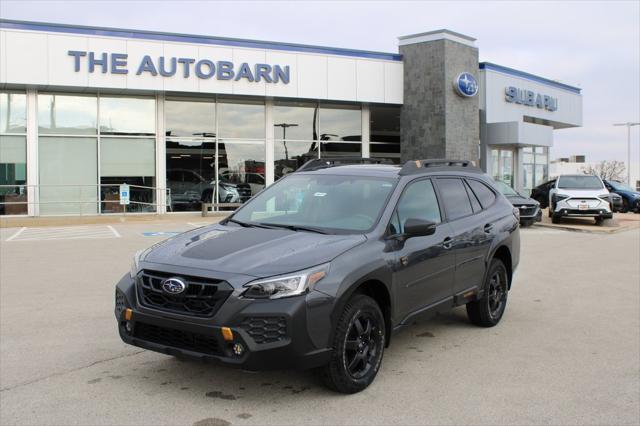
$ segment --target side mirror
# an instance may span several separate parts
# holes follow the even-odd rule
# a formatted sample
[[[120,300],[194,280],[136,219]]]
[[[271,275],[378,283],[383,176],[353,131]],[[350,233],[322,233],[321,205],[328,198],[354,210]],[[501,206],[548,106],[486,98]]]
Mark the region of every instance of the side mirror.
[[[405,237],[407,238],[421,236],[426,236],[431,235],[435,233],[437,224],[434,222],[426,220],[413,218],[410,218],[405,221],[404,228]]]

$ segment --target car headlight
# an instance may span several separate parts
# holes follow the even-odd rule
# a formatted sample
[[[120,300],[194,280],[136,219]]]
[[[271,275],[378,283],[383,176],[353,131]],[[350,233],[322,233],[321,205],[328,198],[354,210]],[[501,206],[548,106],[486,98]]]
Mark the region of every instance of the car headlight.
[[[139,251],[135,253],[134,257],[133,257],[130,271],[130,275],[131,279],[136,277],[139,270],[139,263],[142,256],[142,254],[147,250],[139,250]]]
[[[299,295],[309,291],[314,285],[325,277],[330,269],[328,263],[310,269],[267,279],[262,279],[246,284],[247,289],[241,296],[252,299],[276,299]]]
[[[611,200],[615,199],[615,197],[609,194],[602,194],[597,197],[608,200],[611,199]]]
[[[554,202],[557,202],[562,200],[565,199],[569,198],[569,195],[561,194],[554,194],[552,198]]]

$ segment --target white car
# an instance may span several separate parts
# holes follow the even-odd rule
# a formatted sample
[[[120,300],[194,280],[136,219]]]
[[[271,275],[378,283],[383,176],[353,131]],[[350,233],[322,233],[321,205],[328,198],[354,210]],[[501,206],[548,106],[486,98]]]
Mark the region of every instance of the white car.
[[[612,212],[610,194],[600,177],[593,175],[561,175],[556,180],[549,192],[549,215],[552,219],[552,223],[558,223],[562,217],[590,217],[594,218],[597,225],[601,225],[605,219],[612,219]]]

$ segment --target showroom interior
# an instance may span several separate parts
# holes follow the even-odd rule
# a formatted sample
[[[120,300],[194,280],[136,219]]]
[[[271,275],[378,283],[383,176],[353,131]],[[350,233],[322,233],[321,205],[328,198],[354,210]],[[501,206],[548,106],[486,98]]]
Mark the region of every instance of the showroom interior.
[[[474,160],[491,175],[522,191],[546,179],[553,131],[582,125],[582,97],[580,89],[499,65],[479,62],[474,38],[443,30],[399,38],[399,54],[247,40],[2,20],[0,28],[0,215],[52,216],[200,211],[202,202],[239,204],[310,159],[339,156],[388,158],[397,164],[406,159],[444,157]],[[478,79],[478,96],[462,96],[454,90],[455,79],[464,72]],[[129,184],[131,205],[119,204],[119,185]],[[266,72],[277,67],[289,73],[286,80],[266,79]],[[525,94],[509,101],[510,87]],[[528,92],[533,92],[534,103],[527,101]],[[544,97],[546,103],[534,101],[537,95]],[[228,64],[229,75],[219,73]]]

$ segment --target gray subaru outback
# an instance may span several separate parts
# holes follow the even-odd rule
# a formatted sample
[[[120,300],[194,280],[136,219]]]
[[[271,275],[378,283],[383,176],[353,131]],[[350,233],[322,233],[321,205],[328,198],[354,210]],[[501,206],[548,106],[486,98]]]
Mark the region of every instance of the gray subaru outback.
[[[415,321],[465,304],[470,321],[481,327],[495,326],[503,317],[512,280],[519,258],[519,213],[497,189],[491,179],[470,162],[443,160],[410,161],[399,167],[377,159],[342,159],[313,160],[264,190],[218,224],[191,230],[137,253],[131,269],[115,287],[115,311],[120,337],[128,344],[179,357],[218,362],[251,370],[290,368],[317,368],[328,386],[344,394],[364,390],[374,379],[394,333]]]

